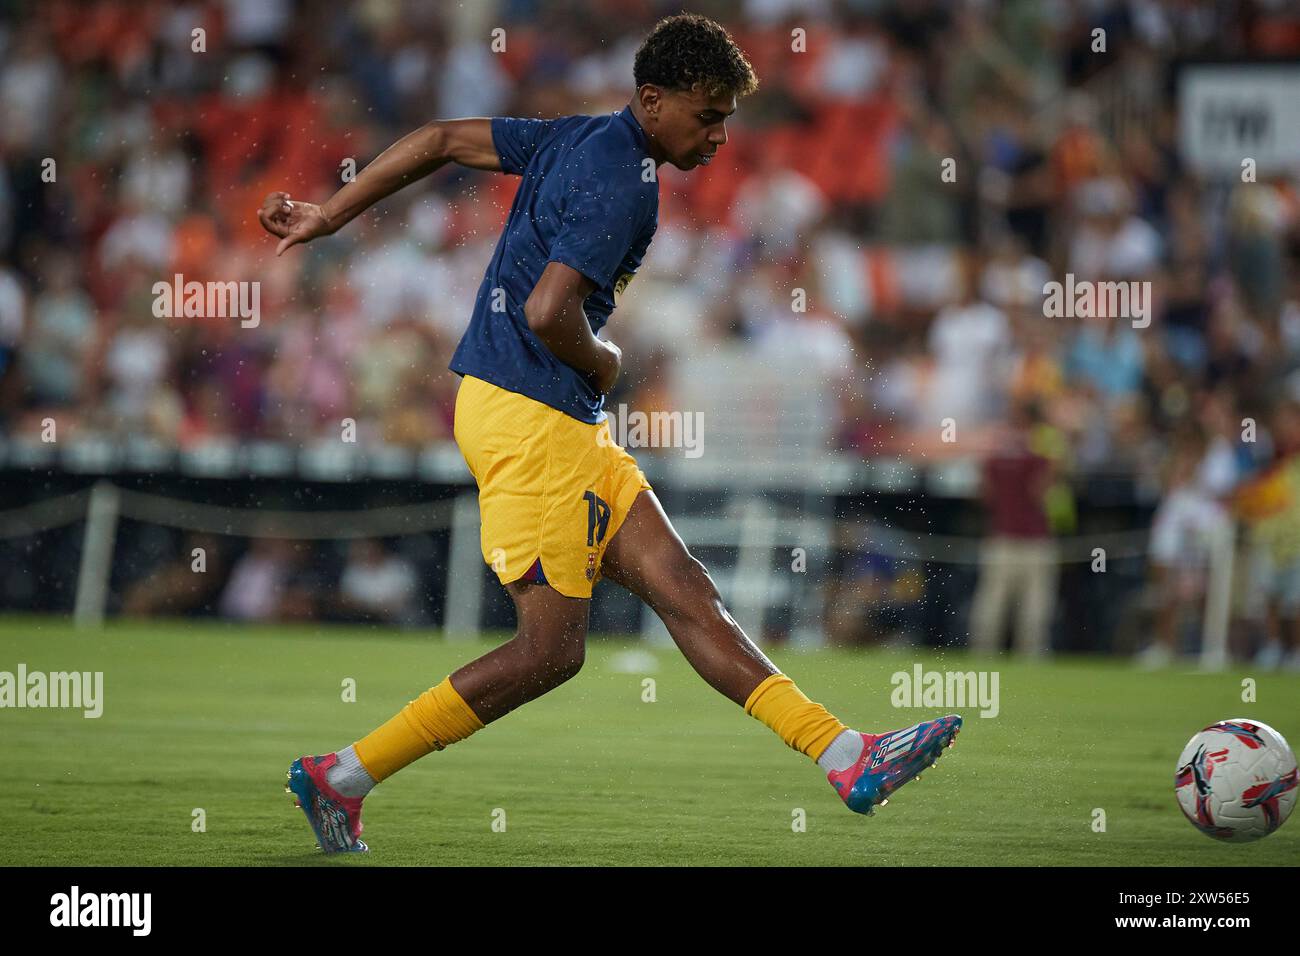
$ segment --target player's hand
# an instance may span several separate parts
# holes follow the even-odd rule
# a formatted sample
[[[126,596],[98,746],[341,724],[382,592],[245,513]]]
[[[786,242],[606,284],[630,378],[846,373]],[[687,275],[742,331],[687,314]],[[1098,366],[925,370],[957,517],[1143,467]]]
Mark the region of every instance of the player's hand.
[[[291,200],[288,194],[283,192],[275,192],[268,195],[258,211],[258,218],[265,230],[282,239],[276,249],[276,256],[280,255],[293,245],[307,242],[317,237],[330,235],[335,231],[320,206],[312,203]]]
[[[600,367],[596,374],[596,386],[601,394],[609,394],[613,389],[621,372],[622,353],[620,348],[612,342],[601,340],[597,340],[602,347],[604,353]]]

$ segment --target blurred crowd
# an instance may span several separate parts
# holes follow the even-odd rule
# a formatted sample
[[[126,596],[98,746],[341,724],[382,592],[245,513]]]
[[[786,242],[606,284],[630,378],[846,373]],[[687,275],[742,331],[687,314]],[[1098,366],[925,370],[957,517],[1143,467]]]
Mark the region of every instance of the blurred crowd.
[[[379,539],[361,538],[348,541],[345,548],[321,548],[308,541],[268,536],[251,538],[240,551],[224,535],[188,534],[174,555],[159,560],[151,554],[151,568],[122,588],[121,612],[130,616],[182,616],[198,613],[215,613],[227,619],[247,623],[326,621],[408,627],[428,624],[415,563]],[[193,573],[201,555],[204,574]]]
[[[931,461],[975,453],[986,459],[990,536],[1018,546],[1072,530],[1071,476],[1121,475],[1160,506],[1153,543],[1162,635],[1171,634],[1205,564],[1201,542],[1224,519],[1247,523],[1261,616],[1272,623],[1274,652],[1300,654],[1300,520],[1300,268],[1300,199],[1296,174],[1249,183],[1205,181],[1180,156],[1173,66],[1182,59],[1300,55],[1300,13],[1288,2],[1189,0],[700,0],[689,7],[723,21],[748,53],[762,84],[727,125],[731,141],[706,171],[662,170],[660,227],[649,256],[609,327],[628,359],[615,403],[647,411],[671,407],[674,359],[724,342],[761,360],[805,348],[831,384],[835,447],[857,455]],[[629,102],[633,51],[651,24],[681,5],[653,0],[489,0],[460,4],[388,0],[323,5],[283,0],[0,2],[0,436],[32,436],[53,415],[61,435],[147,436],[184,449],[215,441],[337,438],[341,418],[355,418],[361,441],[417,446],[450,439],[456,377],[446,369],[516,186],[512,178],[449,168],[386,202],[338,235],[277,259],[253,212],[270,190],[320,202],[394,139],[434,117],[611,112]],[[1042,287],[1068,273],[1085,280],[1151,282],[1154,321],[1142,330],[1119,318],[1045,318]],[[153,285],[171,279],[261,282],[261,320],[155,318]],[[985,632],[996,629],[1008,600],[1050,585],[1002,580],[976,601]],[[1037,600],[1023,641],[1052,616],[1051,599]],[[962,439],[944,442],[938,423],[956,416]],[[806,311],[791,310],[791,289],[806,290]]]

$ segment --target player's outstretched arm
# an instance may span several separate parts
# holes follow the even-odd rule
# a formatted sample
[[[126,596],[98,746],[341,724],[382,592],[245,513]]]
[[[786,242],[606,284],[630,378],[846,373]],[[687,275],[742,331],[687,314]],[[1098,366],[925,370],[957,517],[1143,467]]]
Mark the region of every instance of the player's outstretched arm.
[[[568,365],[593,376],[596,389],[604,395],[611,391],[621,370],[621,350],[611,342],[600,340],[593,332],[583,309],[583,303],[594,289],[594,283],[580,272],[558,261],[550,261],[524,305],[525,317],[530,328],[550,351]]]
[[[412,132],[389,147],[322,205],[292,200],[286,192],[268,194],[257,214],[265,230],[282,239],[276,250],[277,257],[292,246],[325,235],[331,235],[374,203],[450,162],[476,169],[501,171],[500,160],[493,141],[490,118],[468,118],[464,119],[434,121]]]

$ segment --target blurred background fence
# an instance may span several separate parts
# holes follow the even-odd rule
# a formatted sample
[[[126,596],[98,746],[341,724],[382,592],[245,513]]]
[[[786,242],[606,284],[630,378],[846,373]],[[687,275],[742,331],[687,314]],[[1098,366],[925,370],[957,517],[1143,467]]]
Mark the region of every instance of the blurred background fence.
[[[442,629],[452,639],[513,625],[513,610],[481,557],[476,492],[460,458],[434,454],[400,463],[360,454],[322,459],[288,456],[263,472],[251,449],[231,449],[228,456],[135,464],[121,448],[57,467],[48,447],[9,445],[0,483],[10,507],[0,517],[0,599],[8,609],[75,614],[83,624],[97,625],[106,614],[222,616],[246,621],[317,620]],[[684,539],[709,567],[740,623],[764,641],[961,645],[978,577],[984,516],[962,469],[880,468],[843,456],[822,461],[819,475],[766,462],[762,468],[711,476],[681,462],[650,458],[645,468]],[[1085,509],[1090,532],[1061,540],[1065,600],[1052,627],[1059,650],[1133,650],[1141,620],[1150,510],[1103,484]],[[596,589],[593,629],[668,640],[656,618],[630,595],[612,586]],[[1090,571],[1094,547],[1105,547],[1109,561],[1104,576]],[[42,451],[47,480],[34,490],[29,469]]]

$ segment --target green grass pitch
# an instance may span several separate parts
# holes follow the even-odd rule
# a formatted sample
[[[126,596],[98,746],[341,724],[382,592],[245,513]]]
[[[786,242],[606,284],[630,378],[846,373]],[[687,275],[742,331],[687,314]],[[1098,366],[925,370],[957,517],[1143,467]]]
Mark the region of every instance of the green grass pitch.
[[[1252,845],[1221,845],[1195,831],[1177,809],[1172,786],[1175,760],[1191,733],[1218,719],[1247,715],[1271,724],[1294,742],[1300,735],[1300,676],[1237,670],[1211,675],[1185,670],[1151,675],[1112,660],[1072,659],[1042,665],[976,661],[963,654],[770,650],[778,666],[850,725],[869,730],[896,729],[947,710],[891,708],[891,675],[916,663],[938,670],[999,669],[1001,713],[985,720],[970,706],[957,747],[870,819],[847,811],[815,766],[702,682],[672,646],[651,648],[655,669],[627,673],[613,665],[629,642],[591,639],[585,668],[574,680],[444,752],[431,754],[378,788],[365,804],[369,856],[324,858],[283,786],[286,766],[300,754],[326,752],[351,742],[489,645],[347,628],[251,627],[190,622],[115,622],[99,633],[77,633],[61,618],[0,618],[0,669],[104,671],[104,713],[96,720],[68,710],[0,709],[1,865],[463,865],[530,864],[643,865],[1293,865],[1300,857],[1300,821]],[[1244,677],[1257,679],[1257,703],[1241,702]],[[655,678],[655,702],[643,702],[643,677]],[[1106,832],[1092,830],[1094,807],[1106,811]],[[343,701],[344,679],[356,681],[356,702]],[[195,808],[205,812],[205,832],[191,829]],[[792,828],[798,808],[806,813],[806,832]]]

